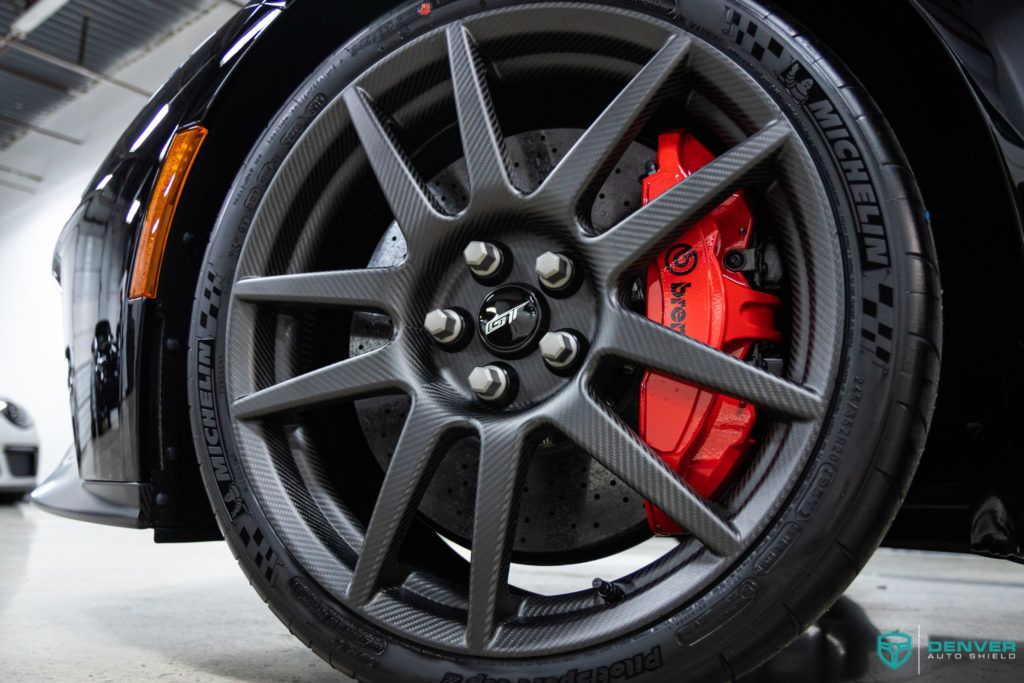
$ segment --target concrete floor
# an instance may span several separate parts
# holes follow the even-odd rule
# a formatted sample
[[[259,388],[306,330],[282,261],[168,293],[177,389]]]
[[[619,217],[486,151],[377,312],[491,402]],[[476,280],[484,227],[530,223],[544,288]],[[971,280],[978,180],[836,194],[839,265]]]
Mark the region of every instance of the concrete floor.
[[[0,681],[134,681],[159,679],[195,681],[345,681],[292,637],[248,586],[223,543],[178,546],[153,545],[150,534],[94,526],[53,517],[26,505],[0,508]],[[750,680],[762,681],[886,681],[918,678],[917,654],[896,672],[884,667],[875,655],[875,640],[879,631],[899,630],[937,639],[1008,640],[1018,642],[1022,661],[932,661],[923,649],[920,680],[971,681],[1024,681],[1024,566],[966,556],[881,550],[839,603],[824,618]],[[575,586],[594,575],[585,569],[533,571],[517,567],[515,578],[543,583],[544,591]],[[647,546],[638,553],[657,552],[657,547]]]

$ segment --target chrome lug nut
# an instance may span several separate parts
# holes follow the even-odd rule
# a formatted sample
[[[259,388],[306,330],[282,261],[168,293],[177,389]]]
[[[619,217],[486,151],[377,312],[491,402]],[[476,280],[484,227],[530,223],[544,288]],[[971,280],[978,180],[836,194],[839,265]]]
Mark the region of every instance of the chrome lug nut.
[[[495,365],[474,368],[469,377],[470,387],[479,398],[485,401],[495,403],[505,401],[511,397],[514,382],[510,371]]]
[[[571,259],[564,255],[548,251],[536,258],[535,268],[539,279],[544,288],[551,291],[558,291],[566,289],[572,284],[575,273],[575,267]]]
[[[489,278],[494,276],[502,269],[505,259],[505,255],[500,247],[494,244],[480,241],[473,241],[465,248],[464,253],[465,262],[473,274],[481,278]]]
[[[466,324],[462,315],[451,309],[436,309],[427,314],[424,323],[424,328],[438,343],[446,345],[454,344],[460,340],[466,328]]]
[[[580,355],[581,346],[580,341],[574,333],[566,331],[548,332],[540,341],[540,348],[542,356],[549,367],[558,370],[563,370],[571,366],[576,362]]]

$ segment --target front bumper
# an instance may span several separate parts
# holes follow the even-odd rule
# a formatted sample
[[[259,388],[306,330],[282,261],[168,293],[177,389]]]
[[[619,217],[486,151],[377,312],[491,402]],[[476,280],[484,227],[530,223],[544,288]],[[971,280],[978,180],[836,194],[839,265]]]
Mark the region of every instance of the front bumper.
[[[51,513],[78,520],[128,528],[141,528],[145,526],[143,513],[145,506],[145,486],[138,484],[92,482],[82,481],[74,449],[69,449],[59,466],[47,480],[33,491],[31,498],[34,503]]]

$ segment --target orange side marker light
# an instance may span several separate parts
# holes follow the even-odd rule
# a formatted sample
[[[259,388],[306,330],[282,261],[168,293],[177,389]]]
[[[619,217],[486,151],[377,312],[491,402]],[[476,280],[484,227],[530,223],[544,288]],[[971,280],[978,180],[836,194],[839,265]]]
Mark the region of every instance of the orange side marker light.
[[[172,222],[186,181],[208,132],[204,127],[197,126],[178,132],[172,140],[158,176],[152,198],[147,209],[139,242],[131,282],[130,299],[156,298],[160,275]]]

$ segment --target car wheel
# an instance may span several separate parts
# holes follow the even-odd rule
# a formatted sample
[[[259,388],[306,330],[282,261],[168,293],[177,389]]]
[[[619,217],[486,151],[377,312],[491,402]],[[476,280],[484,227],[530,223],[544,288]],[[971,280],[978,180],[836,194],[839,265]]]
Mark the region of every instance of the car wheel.
[[[215,226],[197,288],[190,352],[191,416],[203,475],[225,537],[257,591],[297,637],[337,668],[365,681],[577,681],[727,679],[752,669],[801,632],[839,596],[876,547],[899,506],[922,450],[935,396],[940,350],[939,281],[924,206],[897,143],[870,99],[829,53],[782,18],[748,2],[534,2],[459,0],[403,6],[339,48],[296,92],[247,157]],[[509,581],[511,563],[551,565],[596,560],[635,545],[656,532],[678,540],[642,569],[550,596]]]

